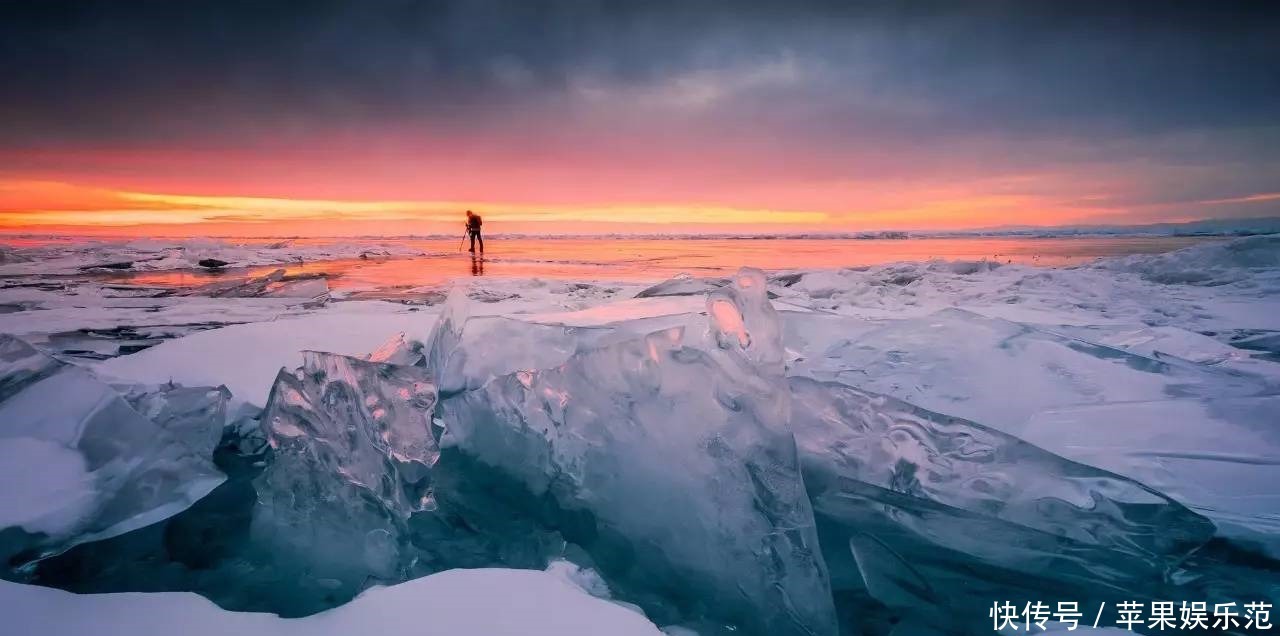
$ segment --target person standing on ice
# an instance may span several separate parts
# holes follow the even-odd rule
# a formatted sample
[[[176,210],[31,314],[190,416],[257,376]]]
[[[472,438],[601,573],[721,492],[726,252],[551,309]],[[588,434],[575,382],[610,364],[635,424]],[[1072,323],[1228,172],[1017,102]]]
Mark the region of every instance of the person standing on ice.
[[[471,242],[470,248],[470,252],[475,253],[477,240],[479,241],[480,249],[480,253],[484,254],[484,248],[483,239],[481,235],[482,218],[470,210],[466,210],[466,230]]]

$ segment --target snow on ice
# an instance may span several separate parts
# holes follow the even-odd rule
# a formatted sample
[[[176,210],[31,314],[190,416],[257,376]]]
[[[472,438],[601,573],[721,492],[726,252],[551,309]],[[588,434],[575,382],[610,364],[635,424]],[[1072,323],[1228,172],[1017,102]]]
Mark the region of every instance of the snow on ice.
[[[0,450],[5,457],[4,470],[19,486],[44,474],[44,462],[49,463],[50,481],[36,489],[42,496],[11,489],[3,515],[22,533],[9,533],[0,543],[0,552],[13,561],[54,554],[82,542],[108,538],[154,523],[186,508],[215,488],[224,478],[211,462],[210,427],[220,436],[226,395],[218,389],[204,389],[181,395],[176,388],[160,388],[160,395],[135,398],[134,404],[85,369],[56,360],[12,336],[0,336]],[[195,410],[200,426],[193,426],[189,412]],[[149,418],[134,407],[144,404]]]
[[[421,251],[394,243],[313,242],[288,240],[248,242],[239,243],[214,239],[188,239],[182,240],[139,239],[126,241],[112,240],[79,240],[50,242],[37,246],[6,249],[0,262],[0,276],[69,274],[97,270],[157,271],[199,267],[201,261],[218,261],[221,267],[239,268],[311,261],[376,257],[423,255]]]
[[[160,634],[183,634],[193,636],[348,636],[367,633],[382,636],[419,636],[429,627],[431,634],[483,634],[487,636],[657,636],[663,634],[636,611],[591,596],[552,573],[494,568],[479,570],[452,570],[390,587],[371,589],[347,605],[306,618],[284,619],[267,614],[226,612],[192,593],[72,595],[62,591],[0,581],[0,607],[5,608],[6,634],[94,634],[100,636],[134,636]]]

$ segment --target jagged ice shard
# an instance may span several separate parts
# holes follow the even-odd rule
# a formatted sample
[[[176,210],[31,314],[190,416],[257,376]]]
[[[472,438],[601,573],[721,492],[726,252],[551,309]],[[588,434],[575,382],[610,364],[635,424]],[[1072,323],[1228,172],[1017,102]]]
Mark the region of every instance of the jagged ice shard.
[[[439,453],[429,425],[436,398],[435,388],[425,368],[381,363],[328,353],[305,352],[303,367],[292,373],[281,371],[260,422],[274,452],[271,462],[254,483],[259,498],[253,514],[251,537],[257,546],[274,552],[278,564],[295,564],[299,586],[320,586],[348,599],[372,581],[397,581],[409,578],[411,555],[401,548],[405,526],[411,513],[433,507],[430,473]]]
[[[451,290],[421,364],[430,368],[438,383],[440,394],[446,397],[462,391],[478,389],[492,379],[522,370],[546,369],[557,366],[577,353],[636,338],[672,326],[695,323],[705,325],[701,316],[680,314],[614,322],[596,326],[569,326],[540,323],[507,316],[468,317],[468,298],[465,286],[457,286]]]
[[[1215,529],[1208,520],[1146,486],[1103,470],[1070,461],[1007,434],[967,420],[932,412],[898,400],[835,382],[790,378],[793,400],[792,424],[836,590],[865,586],[870,596],[894,608],[962,609],[962,603],[1054,590],[1064,593],[1132,595],[1153,594],[1186,556],[1209,540]],[[949,620],[946,613],[933,616],[939,624]]]
[[[230,393],[225,387],[187,387],[171,384],[158,386],[130,385],[117,388],[133,408],[185,442],[199,456],[212,457],[222,437]]]
[[[212,464],[207,448],[208,427],[221,432],[221,419],[205,423],[207,427],[189,426],[170,410],[158,406],[156,415],[170,414],[155,422],[142,414],[111,387],[82,368],[58,361],[12,336],[0,335],[0,446],[6,486],[14,496],[26,495],[23,501],[6,501],[0,527],[0,551],[12,563],[38,559],[81,543],[116,536],[169,517],[187,508],[222,482],[225,476]],[[226,404],[217,390],[195,389],[208,398],[199,403],[217,418]]]
[[[780,328],[760,271],[742,270],[729,286],[708,295],[709,329],[676,327],[574,354],[556,367],[511,373],[440,402],[447,433],[460,450],[492,468],[509,474],[528,490],[530,500],[548,502],[550,521],[571,541],[585,549],[611,585],[663,623],[698,616],[759,634],[835,634],[835,617],[826,574],[787,421],[789,397],[783,371]]]

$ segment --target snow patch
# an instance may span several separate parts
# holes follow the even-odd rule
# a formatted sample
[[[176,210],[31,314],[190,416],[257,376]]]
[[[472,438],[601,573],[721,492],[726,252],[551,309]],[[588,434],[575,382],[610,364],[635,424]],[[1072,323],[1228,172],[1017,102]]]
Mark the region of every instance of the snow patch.
[[[374,633],[380,636],[465,636],[469,635],[502,636],[661,636],[661,632],[643,616],[618,605],[592,597],[554,575],[541,571],[497,569],[451,570],[391,587],[370,589],[347,605],[306,618],[284,619],[268,614],[227,612],[195,594],[183,593],[77,595],[57,590],[0,581],[0,607],[5,607],[5,632],[13,636],[45,636],[51,634],[93,634],[97,636],[128,636],[174,634],[194,636],[345,636]]]

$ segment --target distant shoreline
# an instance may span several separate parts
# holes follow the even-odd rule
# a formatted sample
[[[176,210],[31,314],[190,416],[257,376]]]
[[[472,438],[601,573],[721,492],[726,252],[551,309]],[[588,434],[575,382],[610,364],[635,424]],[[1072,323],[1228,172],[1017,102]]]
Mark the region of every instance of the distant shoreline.
[[[1118,238],[1168,238],[1215,237],[1228,238],[1280,234],[1280,223],[1275,228],[1163,231],[1150,230],[1052,229],[1034,229],[974,231],[906,231],[823,233],[664,233],[563,234],[493,233],[485,236],[493,240],[604,240],[613,239],[636,240],[677,240],[706,241],[721,240],[896,240],[997,238],[1021,239]],[[214,239],[221,240],[369,240],[386,241],[409,240],[457,240],[457,236],[445,234],[319,236],[289,235],[228,235],[204,234],[197,236],[169,235],[126,235],[39,233],[0,233],[0,241],[26,239],[47,239],[105,241]]]

